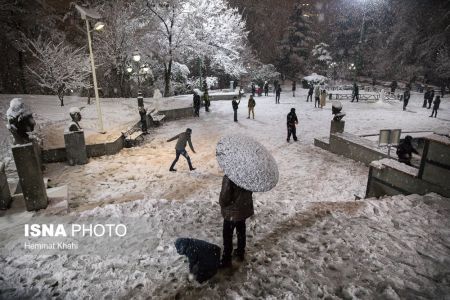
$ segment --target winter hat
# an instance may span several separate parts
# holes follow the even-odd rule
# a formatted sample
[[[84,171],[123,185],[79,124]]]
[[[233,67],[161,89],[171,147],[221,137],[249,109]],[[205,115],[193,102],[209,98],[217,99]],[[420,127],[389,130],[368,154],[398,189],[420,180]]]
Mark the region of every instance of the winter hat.
[[[191,128],[187,128],[186,131],[186,132],[191,133],[192,133],[192,129]]]
[[[295,113],[295,108],[291,108],[291,112],[294,113]]]
[[[405,138],[405,141],[410,142],[412,141],[412,137],[409,135],[408,134]]]

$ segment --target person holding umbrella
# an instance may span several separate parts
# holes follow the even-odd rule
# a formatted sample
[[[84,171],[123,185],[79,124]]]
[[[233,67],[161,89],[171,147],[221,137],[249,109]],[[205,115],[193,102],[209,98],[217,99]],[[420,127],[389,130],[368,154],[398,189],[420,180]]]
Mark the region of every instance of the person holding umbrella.
[[[231,135],[223,137],[218,143],[216,150],[216,155],[219,165],[223,169],[225,174],[222,181],[222,187],[219,198],[219,202],[221,209],[221,213],[224,219],[223,226],[223,253],[220,266],[223,268],[229,268],[232,264],[232,253],[240,261],[245,260],[246,238],[246,219],[254,215],[254,210],[252,196],[253,192],[262,192],[271,190],[277,184],[279,177],[278,167],[275,160],[265,147],[251,138],[241,135]],[[233,250],[233,233],[236,228],[237,235],[237,249]]]

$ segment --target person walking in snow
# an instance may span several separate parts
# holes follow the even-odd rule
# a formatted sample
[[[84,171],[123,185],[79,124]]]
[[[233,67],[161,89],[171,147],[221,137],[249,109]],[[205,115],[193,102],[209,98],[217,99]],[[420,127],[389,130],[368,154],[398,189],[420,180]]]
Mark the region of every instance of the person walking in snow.
[[[403,111],[405,111],[407,106],[409,102],[410,96],[410,90],[407,88],[404,93],[403,96]]]
[[[140,117],[141,125],[141,129],[144,134],[148,134],[147,127],[147,117],[146,119],[147,110],[143,107],[145,106],[139,106],[138,109]]]
[[[408,135],[405,138],[399,145],[396,152],[397,153],[399,162],[406,163],[404,164],[411,165],[411,163],[412,153],[419,154],[417,150],[412,146],[412,137]]]
[[[194,115],[194,116],[199,117],[199,113],[201,104],[201,100],[200,95],[196,92],[194,91],[193,99]]]
[[[309,86],[308,94],[306,103],[310,99],[312,103],[312,97],[314,92],[314,88],[312,84]]]
[[[268,81],[265,81],[264,86],[264,90],[265,96],[268,96],[269,92],[269,85]]]
[[[359,88],[357,84],[356,85],[356,81],[353,86],[353,90],[351,103],[352,102],[354,102],[355,97],[358,103],[359,101]]]
[[[296,125],[298,124],[298,120],[297,116],[295,112],[295,108],[291,108],[291,110],[289,114],[288,112],[287,119],[287,142],[291,142],[290,141],[291,134],[294,140],[295,141],[297,141],[296,130]]]
[[[278,87],[279,83],[279,81],[278,80],[274,80],[274,87],[273,91],[275,94]]]
[[[256,91],[256,87],[254,83],[251,83],[251,91],[253,96],[255,96]]]
[[[315,100],[315,107],[319,107],[320,101],[320,86],[318,85],[316,85],[314,90]]]
[[[296,85],[296,81],[293,81],[292,84],[292,89],[293,97],[295,97]]]
[[[174,172],[178,171],[174,168],[181,154],[182,155],[186,158],[186,159],[188,163],[190,171],[197,169],[192,166],[191,160],[185,148],[188,143],[190,145],[189,146],[193,153],[196,153],[192,144],[191,139],[192,130],[189,128],[187,128],[186,131],[179,134],[166,141],[169,142],[173,141],[177,139],[177,142],[175,147],[176,153],[176,157],[171,166],[169,170],[173,172]]]
[[[210,102],[209,93],[208,95],[208,90],[205,90],[205,91],[203,95],[203,99],[206,113],[207,112],[209,112]]]
[[[426,88],[426,90],[424,94],[424,97],[423,106],[421,107],[426,108],[428,100],[429,97],[431,92],[430,89],[431,88]]]
[[[219,202],[221,209],[221,214],[224,219],[223,226],[223,246],[224,244],[223,254],[220,267],[227,268],[231,267],[232,261],[232,253],[240,261],[244,261],[245,257],[246,237],[246,219],[252,216],[254,212],[252,196],[252,192],[238,186],[225,175],[224,176],[222,182],[222,187],[219,198]],[[237,249],[233,250],[233,233],[236,228],[237,240]]]
[[[250,95],[250,97],[248,103],[248,118],[246,119],[250,119],[250,114],[251,112],[254,120],[254,108],[256,105],[256,103],[254,97]]]
[[[431,89],[428,99],[428,107],[426,108],[430,109],[431,107],[431,105],[433,101],[435,93],[434,89]]]
[[[280,99],[282,88],[281,90],[281,85],[278,85],[276,89],[276,104],[279,104],[280,103]]]
[[[238,102],[237,100],[237,97],[233,97],[232,103],[232,107],[234,112],[234,122],[238,122],[237,115],[238,108],[240,103],[240,98]]]
[[[326,104],[326,101],[327,93],[325,89],[324,88],[321,92],[320,97],[320,106],[321,110]]]
[[[440,103],[441,101],[440,96],[436,96],[435,101],[434,99],[432,113],[430,116],[431,117],[433,117],[433,114],[436,119],[437,115],[437,110],[439,109]]]

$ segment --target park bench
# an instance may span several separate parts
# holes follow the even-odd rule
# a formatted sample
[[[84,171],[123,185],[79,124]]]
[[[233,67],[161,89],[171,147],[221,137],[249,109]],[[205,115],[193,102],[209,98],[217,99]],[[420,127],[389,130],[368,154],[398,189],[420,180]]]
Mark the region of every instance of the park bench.
[[[124,147],[126,148],[130,148],[136,146],[145,139],[144,138],[143,136],[144,134],[139,125],[139,123],[138,123],[126,131],[121,133],[124,138]]]
[[[165,118],[165,116],[164,114],[160,114],[156,109],[154,109],[149,113],[148,114],[148,120],[152,123],[147,125],[154,126],[160,126]]]

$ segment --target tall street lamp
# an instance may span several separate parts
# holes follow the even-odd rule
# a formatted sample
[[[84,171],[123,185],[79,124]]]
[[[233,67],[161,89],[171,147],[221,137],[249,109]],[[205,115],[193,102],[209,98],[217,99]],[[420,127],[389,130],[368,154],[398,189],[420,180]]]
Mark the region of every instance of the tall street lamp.
[[[141,57],[140,52],[136,49],[132,54],[132,59],[134,63],[135,68],[132,67],[134,66],[129,65],[126,69],[130,76],[136,76],[138,81],[138,106],[143,106],[143,96],[141,90],[141,76],[145,79],[146,75],[151,75],[151,71],[147,63],[141,64],[140,65]]]
[[[103,124],[102,113],[99,98],[97,82],[95,66],[94,57],[92,49],[91,32],[89,21],[88,17],[96,21],[102,17],[95,10],[82,7],[78,5],[74,5],[80,14],[82,20],[85,20],[88,40],[88,44],[90,56],[91,67],[93,79],[95,97],[96,101],[97,114],[98,120],[98,127],[100,133],[105,133]],[[93,30],[98,31],[103,29],[105,25],[103,22],[98,22],[94,24]]]

